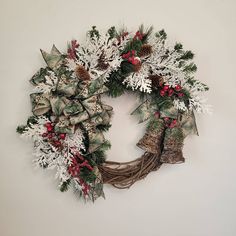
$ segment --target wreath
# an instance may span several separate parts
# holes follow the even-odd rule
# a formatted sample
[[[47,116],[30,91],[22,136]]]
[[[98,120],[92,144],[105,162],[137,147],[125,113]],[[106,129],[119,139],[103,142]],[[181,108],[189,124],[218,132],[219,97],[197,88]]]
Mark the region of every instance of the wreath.
[[[206,85],[195,79],[193,75],[197,68],[192,60],[194,56],[192,52],[184,50],[180,42],[170,47],[166,41],[167,36],[164,30],[154,33],[152,27],[145,29],[142,25],[136,33],[123,30],[117,31],[115,27],[111,27],[106,33],[101,34],[95,26],[87,33],[86,42],[81,46],[75,39],[69,43],[67,53],[62,53],[53,45],[50,53],[40,50],[47,66],[40,69],[30,80],[34,87],[30,95],[33,116],[29,117],[26,125],[17,126],[17,131],[23,136],[33,139],[35,156],[34,163],[38,166],[49,169],[55,169],[61,191],[65,191],[71,186],[82,198],[94,200],[101,196],[104,197],[103,184],[110,184],[117,188],[128,188],[137,181],[146,177],[149,173],[158,169],[164,163],[183,163],[184,159],[182,151],[184,139],[188,134],[198,134],[194,115],[194,111],[201,113],[210,110],[201,93],[209,89]],[[145,151],[142,156],[132,161],[123,163],[111,161],[106,161],[106,151],[111,145],[109,141],[104,138],[104,133],[111,127],[112,107],[101,101],[104,94],[114,97],[122,95],[124,93],[133,93],[139,97],[140,104],[133,110],[132,115],[136,115],[139,122],[147,122],[146,132],[136,145]]]

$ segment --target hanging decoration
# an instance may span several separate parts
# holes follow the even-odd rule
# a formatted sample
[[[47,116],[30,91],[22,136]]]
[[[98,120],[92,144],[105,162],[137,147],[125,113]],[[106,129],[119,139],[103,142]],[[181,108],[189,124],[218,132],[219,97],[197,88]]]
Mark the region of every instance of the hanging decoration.
[[[26,125],[18,126],[17,130],[23,137],[27,137],[33,140],[34,146],[35,164],[43,168],[54,169],[59,183],[60,190],[65,191],[71,186],[79,196],[93,201],[104,194],[103,189],[103,184],[110,184],[117,188],[128,188],[137,181],[144,178],[151,172],[159,169],[161,165],[166,163],[173,164],[185,162],[182,151],[184,140],[189,134],[198,134],[194,112],[202,113],[209,112],[209,107],[201,93],[208,90],[207,86],[192,77],[197,68],[192,60],[194,56],[192,52],[184,50],[182,44],[178,43],[172,46],[166,42],[167,36],[164,30],[154,33],[152,27],[146,29],[142,26],[134,33],[124,30],[117,31],[115,27],[111,27],[106,33],[102,34],[94,27],[88,32],[85,43],[81,44],[74,40],[69,43],[67,53],[62,53],[53,45],[51,52],[40,50],[47,66],[40,69],[30,80],[34,90],[30,95],[33,115],[29,117]],[[137,117],[139,123],[146,122],[147,126],[146,132],[136,145],[145,152],[142,156],[132,161],[124,163],[110,161],[106,161],[106,151],[111,145],[109,141],[105,139],[104,134],[110,127],[113,109],[102,101],[102,97],[106,95],[114,97],[120,96],[124,93],[132,93],[139,98],[139,104],[131,114]]]

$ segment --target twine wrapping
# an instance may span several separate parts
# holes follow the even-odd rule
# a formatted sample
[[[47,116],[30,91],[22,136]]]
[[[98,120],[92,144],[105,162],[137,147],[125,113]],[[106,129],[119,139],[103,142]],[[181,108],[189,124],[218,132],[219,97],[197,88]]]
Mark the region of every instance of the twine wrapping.
[[[110,184],[117,188],[121,189],[125,189],[130,187],[136,182],[146,177],[150,172],[155,171],[160,168],[161,164],[159,155],[146,152],[141,156],[141,157],[133,161],[120,163],[120,162],[107,161],[102,165],[98,167],[101,173],[103,181],[103,183],[108,184]]]

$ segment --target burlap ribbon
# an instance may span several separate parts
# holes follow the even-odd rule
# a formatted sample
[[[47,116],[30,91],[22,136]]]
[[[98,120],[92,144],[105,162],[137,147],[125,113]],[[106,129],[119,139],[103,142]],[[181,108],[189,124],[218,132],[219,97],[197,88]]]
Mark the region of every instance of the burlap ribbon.
[[[137,108],[131,113],[138,115],[140,124],[151,117],[147,131],[137,144],[137,146],[141,148],[145,151],[156,155],[160,157],[160,163],[170,163],[172,164],[184,162],[183,151],[182,153],[183,142],[185,137],[190,134],[198,134],[195,119],[193,112],[189,112],[181,113],[173,106],[166,108],[158,106],[150,101],[146,100]],[[168,116],[168,120],[178,120],[174,126],[169,126],[167,122],[165,125],[164,118]],[[155,111],[157,113],[155,116]]]

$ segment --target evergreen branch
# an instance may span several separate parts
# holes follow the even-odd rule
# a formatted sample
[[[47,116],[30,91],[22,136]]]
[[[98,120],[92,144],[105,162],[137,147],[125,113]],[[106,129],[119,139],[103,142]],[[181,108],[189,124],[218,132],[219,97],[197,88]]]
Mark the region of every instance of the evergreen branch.
[[[187,65],[186,65],[183,70],[184,71],[188,73],[193,73],[197,71],[197,67],[196,64],[192,63],[191,63]]]
[[[27,132],[27,127],[29,127],[25,125],[21,125],[19,126],[18,126],[16,130],[18,132],[16,133],[23,134],[26,130]]]
[[[96,28],[96,26],[92,26],[92,29],[88,31],[88,34],[91,39],[94,39],[96,36],[96,38],[100,38],[100,33],[99,32]]]
[[[179,52],[183,49],[183,45],[180,43],[176,43],[174,47],[174,51],[175,49],[178,53]]]
[[[109,39],[117,38],[118,36],[117,30],[116,30],[115,26],[113,26],[108,29],[108,33],[110,37]]]
[[[191,51],[188,51],[184,52],[184,54],[178,59],[181,60],[189,60],[193,59],[194,55]]]
[[[161,39],[166,40],[167,36],[167,35],[164,29],[163,29],[159,31],[154,35],[157,37]]]
[[[65,192],[68,191],[70,184],[71,180],[69,178],[68,180],[61,183],[60,186],[60,190],[61,192]]]
[[[105,132],[109,130],[111,126],[111,124],[100,124],[96,126],[96,130],[97,129],[100,131]]]

